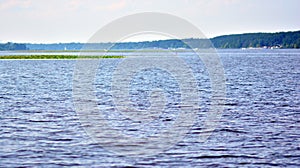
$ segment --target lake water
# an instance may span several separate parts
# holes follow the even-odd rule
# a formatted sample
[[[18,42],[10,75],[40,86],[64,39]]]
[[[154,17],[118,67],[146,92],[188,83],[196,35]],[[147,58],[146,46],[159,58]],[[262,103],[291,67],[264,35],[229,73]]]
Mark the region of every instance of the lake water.
[[[0,167],[56,167],[60,166],[95,167],[129,166],[140,167],[197,167],[201,166],[236,167],[269,167],[273,166],[284,167],[300,167],[300,54],[300,50],[222,50],[218,51],[223,65],[226,78],[226,102],[222,105],[225,107],[218,125],[209,138],[205,142],[200,142],[196,139],[201,132],[205,112],[206,114],[212,104],[210,100],[212,92],[209,75],[202,63],[196,57],[187,57],[191,53],[177,52],[193,71],[198,91],[200,92],[199,103],[200,107],[197,112],[196,121],[189,129],[183,138],[158,154],[147,156],[137,156],[131,157],[109,150],[89,135],[76,112],[73,100],[73,77],[76,64],[76,60],[0,60]],[[131,81],[133,85],[130,91],[130,98],[133,107],[144,110],[150,107],[149,90],[160,87],[166,93],[167,109],[152,122],[143,123],[130,121],[121,117],[119,113],[114,113],[114,104],[111,93],[111,78],[113,70],[125,59],[102,59],[93,84],[98,105],[103,109],[109,123],[121,130],[129,136],[148,137],[169,126],[175,121],[178,113],[181,92],[175,78],[166,71],[162,71],[158,69],[146,70],[136,74]],[[158,57],[166,53],[151,53]],[[145,53],[134,53],[133,55],[145,55]],[[7,53],[1,51],[0,55],[7,55]],[[122,53],[122,55],[130,56],[130,53]],[[158,149],[162,146],[157,145]]]

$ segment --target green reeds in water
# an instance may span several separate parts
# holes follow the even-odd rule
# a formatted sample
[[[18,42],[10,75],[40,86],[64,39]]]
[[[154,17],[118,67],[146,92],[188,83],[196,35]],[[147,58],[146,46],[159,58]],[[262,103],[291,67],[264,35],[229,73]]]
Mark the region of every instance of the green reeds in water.
[[[126,58],[123,56],[114,56],[110,55],[104,56],[91,56],[73,55],[2,55],[1,57],[0,55],[0,59],[96,59],[113,58]]]

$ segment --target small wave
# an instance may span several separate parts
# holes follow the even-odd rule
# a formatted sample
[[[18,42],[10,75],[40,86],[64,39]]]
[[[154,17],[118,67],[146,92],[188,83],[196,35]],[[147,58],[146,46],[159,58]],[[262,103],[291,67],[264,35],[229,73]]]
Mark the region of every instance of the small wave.
[[[220,132],[229,132],[238,133],[242,133],[246,134],[247,132],[239,130],[236,130],[227,128],[223,128],[218,130]]]
[[[222,155],[205,155],[199,156],[189,157],[189,159],[210,159],[225,158],[246,158],[259,159],[263,159],[261,158],[256,156],[246,155],[233,155],[226,154]]]

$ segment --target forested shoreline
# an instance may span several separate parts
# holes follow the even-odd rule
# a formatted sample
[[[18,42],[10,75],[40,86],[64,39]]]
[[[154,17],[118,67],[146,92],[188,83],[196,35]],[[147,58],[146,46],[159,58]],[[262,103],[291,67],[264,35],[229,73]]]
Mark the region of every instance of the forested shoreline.
[[[44,44],[22,43],[14,43],[10,42],[6,43],[0,43],[0,50],[79,50],[84,49],[88,50],[117,49],[162,49],[195,48],[213,48],[211,47],[220,48],[300,48],[300,31],[295,31],[291,32],[264,33],[251,33],[228,35],[219,36],[209,39],[197,39],[193,38],[180,40],[179,39],[163,40],[153,41],[135,42],[113,43],[86,43],[62,43]]]

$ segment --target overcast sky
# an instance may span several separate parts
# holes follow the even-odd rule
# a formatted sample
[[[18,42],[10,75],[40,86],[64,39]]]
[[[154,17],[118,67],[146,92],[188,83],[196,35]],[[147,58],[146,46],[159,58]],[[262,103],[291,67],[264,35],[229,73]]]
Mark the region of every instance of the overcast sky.
[[[98,30],[103,26],[120,17],[140,12],[161,12],[175,15],[187,20],[195,25],[208,37],[212,37],[220,35],[241,33],[248,32],[270,32],[300,30],[300,0],[0,0],[0,42],[8,42],[6,41],[19,42],[50,43],[59,42],[85,42]]]

